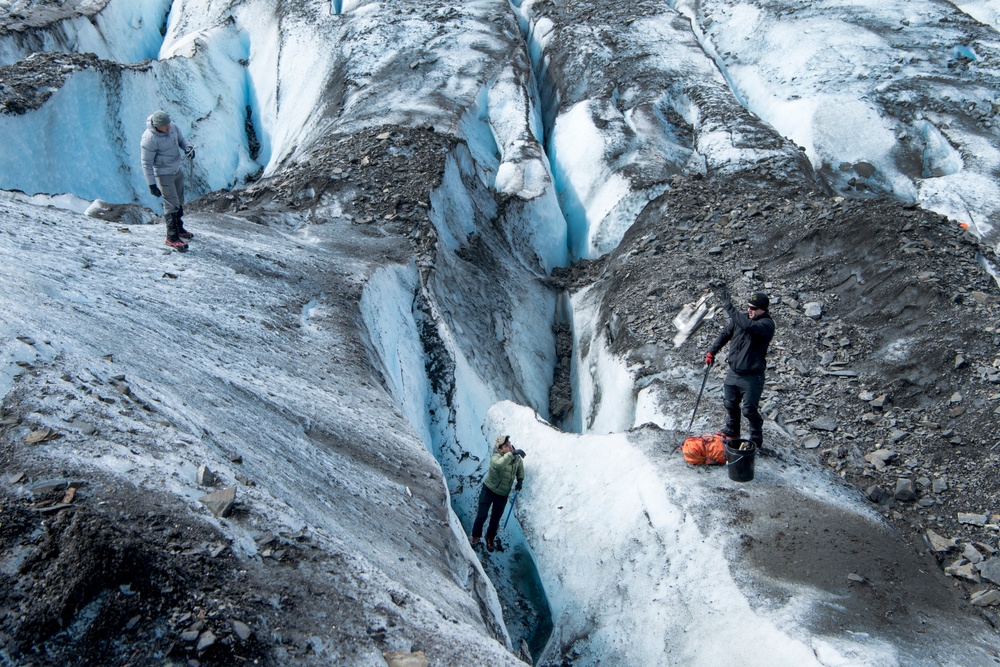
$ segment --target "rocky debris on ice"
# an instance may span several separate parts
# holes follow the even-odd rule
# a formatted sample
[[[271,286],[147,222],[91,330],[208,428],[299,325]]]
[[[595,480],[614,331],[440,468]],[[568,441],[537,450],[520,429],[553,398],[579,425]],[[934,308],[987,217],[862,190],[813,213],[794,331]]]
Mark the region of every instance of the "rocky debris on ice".
[[[309,156],[289,165],[274,177],[261,179],[242,190],[210,193],[187,207],[192,211],[234,212],[254,220],[266,219],[268,211],[299,212],[306,222],[321,224],[345,220],[373,233],[386,233],[406,238],[417,255],[425,259],[433,250],[438,238],[429,217],[431,192],[441,183],[446,158],[458,142],[453,136],[435,131],[431,124],[416,127],[384,126],[363,129],[353,134],[328,137],[312,148]]]
[[[134,65],[124,65],[99,59],[92,53],[77,54],[71,53],[36,52],[13,64],[0,66],[0,79],[3,83],[0,87],[0,113],[10,115],[21,115],[41,107],[66,81],[74,73],[89,69],[99,69],[119,72],[126,69],[141,71],[150,69],[149,63]]]
[[[763,404],[766,440],[783,444],[785,437],[857,487],[890,520],[911,533],[915,542],[929,529],[965,543],[983,542],[995,550],[998,536],[991,520],[982,526],[960,523],[957,515],[981,498],[1000,498],[1000,480],[990,472],[1000,461],[995,421],[1000,405],[1000,314],[1000,288],[979,263],[993,251],[956,224],[939,215],[886,199],[852,200],[826,196],[749,172],[720,184],[709,178],[673,177],[670,190],[647,206],[614,253],[554,273],[569,292],[591,285],[606,290],[601,318],[615,334],[611,348],[629,359],[634,354],[636,379],[693,402],[699,387],[673,381],[665,370],[683,363],[697,368],[721,322],[702,328],[674,354],[672,317],[688,302],[710,290],[710,280],[725,279],[736,299],[759,289],[769,293],[778,332],[772,345]],[[722,419],[717,389],[726,366],[723,354],[712,373],[700,413],[710,429]],[[804,303],[823,302],[822,318],[814,319],[804,311]]]
[[[85,211],[86,215],[110,222],[116,222],[127,225],[152,224],[158,220],[149,210],[134,204],[117,204],[106,202],[100,199],[95,199]]]

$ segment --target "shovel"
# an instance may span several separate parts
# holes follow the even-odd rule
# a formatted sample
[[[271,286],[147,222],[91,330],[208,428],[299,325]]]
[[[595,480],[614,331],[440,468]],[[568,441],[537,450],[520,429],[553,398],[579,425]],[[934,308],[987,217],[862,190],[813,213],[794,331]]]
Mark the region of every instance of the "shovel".
[[[694,419],[698,408],[709,373],[711,365],[706,363],[705,372],[690,421],[686,431],[687,435],[686,437],[690,437]],[[679,448],[683,446],[683,442],[677,447]]]

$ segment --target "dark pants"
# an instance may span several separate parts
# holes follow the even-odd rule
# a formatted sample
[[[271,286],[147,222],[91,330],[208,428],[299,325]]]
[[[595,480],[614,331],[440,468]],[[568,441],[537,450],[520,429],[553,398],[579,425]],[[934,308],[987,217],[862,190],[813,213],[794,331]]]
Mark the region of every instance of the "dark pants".
[[[492,540],[496,536],[501,518],[508,497],[497,494],[484,485],[479,499],[477,515],[473,525],[472,538],[477,539],[482,536],[482,528],[488,513],[491,515],[485,538]]]
[[[724,405],[727,412],[727,429],[734,438],[740,438],[740,407],[742,402],[742,415],[746,417],[749,425],[749,435],[748,439],[760,446],[762,442],[763,419],[759,411],[759,404],[765,381],[764,375],[740,374],[730,370],[727,374],[723,385]]]

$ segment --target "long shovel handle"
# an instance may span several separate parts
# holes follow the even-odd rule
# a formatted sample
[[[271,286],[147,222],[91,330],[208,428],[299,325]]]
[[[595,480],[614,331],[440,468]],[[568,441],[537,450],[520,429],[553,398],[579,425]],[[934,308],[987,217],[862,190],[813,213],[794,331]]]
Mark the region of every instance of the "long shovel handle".
[[[505,529],[513,510],[514,504],[516,501],[519,492],[515,491],[510,503],[508,511],[507,516],[504,521],[503,525],[503,529]]]
[[[690,436],[691,430],[693,423],[707,380],[711,366],[712,365],[706,363],[706,367],[705,372],[692,414],[686,433]]]

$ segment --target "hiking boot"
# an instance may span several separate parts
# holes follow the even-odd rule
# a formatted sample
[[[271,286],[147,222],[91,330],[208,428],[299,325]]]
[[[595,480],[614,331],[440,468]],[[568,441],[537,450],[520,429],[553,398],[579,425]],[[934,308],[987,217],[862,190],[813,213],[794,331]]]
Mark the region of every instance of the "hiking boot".
[[[183,216],[184,212],[183,207],[180,207],[174,214],[179,237],[183,239],[188,239],[193,238],[193,234],[184,228]]]
[[[165,240],[165,244],[179,251],[183,252],[188,249],[188,244],[178,238],[179,239],[170,239],[169,237]]]
[[[478,545],[480,541],[480,539],[482,538],[473,536],[469,538],[470,545],[475,549]]]
[[[738,439],[738,434],[728,427],[724,427],[716,432],[716,434],[724,439],[731,440]]]
[[[488,552],[493,552],[495,548],[494,544],[494,539],[492,538],[486,538],[486,548]]]

